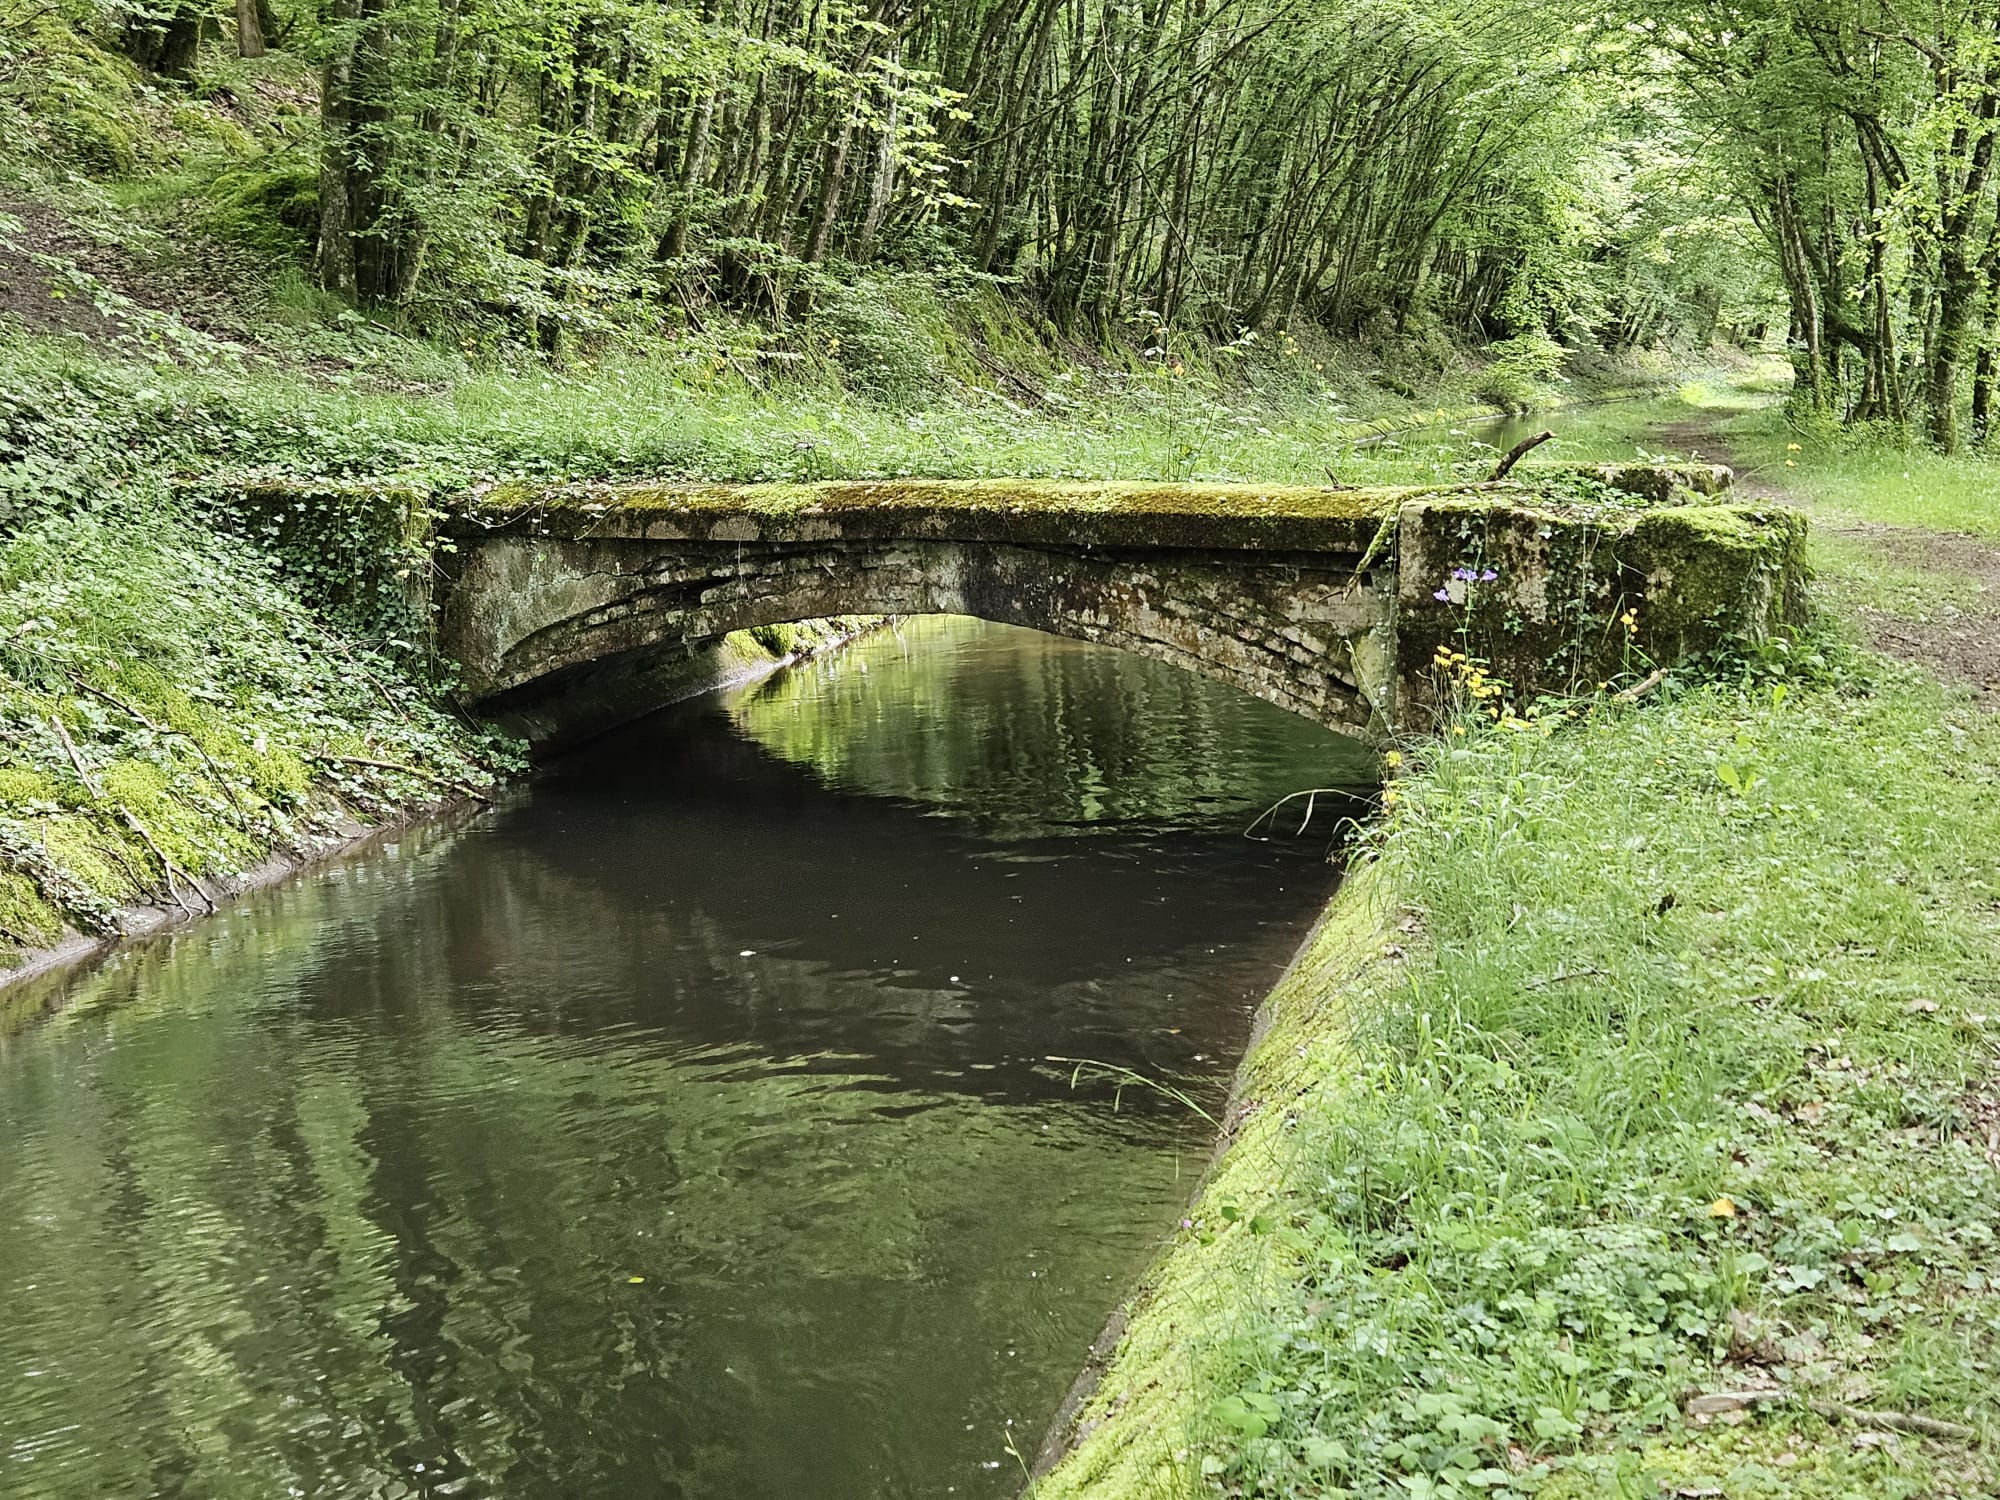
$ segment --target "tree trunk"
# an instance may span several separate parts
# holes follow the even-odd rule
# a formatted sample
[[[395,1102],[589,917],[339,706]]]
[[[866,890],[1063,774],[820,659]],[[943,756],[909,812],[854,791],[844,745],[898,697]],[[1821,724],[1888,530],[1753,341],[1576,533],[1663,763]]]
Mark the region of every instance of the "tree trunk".
[[[1985,448],[1991,436],[1993,404],[1996,373],[1996,346],[1990,333],[1980,344],[1974,361],[1970,431],[1970,442],[1976,448]]]
[[[143,19],[136,18],[126,21],[121,38],[122,49],[144,69],[160,77],[183,79],[188,76],[198,52],[206,11],[188,0],[177,0],[170,9]]]
[[[258,0],[235,0],[235,15],[239,56],[243,58],[260,58],[266,54],[266,43],[261,20]]]
[[[352,171],[352,93],[354,45],[349,27],[359,17],[359,0],[333,0],[330,10],[339,40],[330,47],[321,75],[321,145],[319,169],[320,229],[315,258],[318,280],[324,288],[350,298],[356,292],[350,183]]]

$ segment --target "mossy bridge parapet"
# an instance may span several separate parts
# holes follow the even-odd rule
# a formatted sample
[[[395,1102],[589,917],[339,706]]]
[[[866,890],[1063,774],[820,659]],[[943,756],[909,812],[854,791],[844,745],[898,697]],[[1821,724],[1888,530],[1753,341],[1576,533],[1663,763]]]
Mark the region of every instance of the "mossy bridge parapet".
[[[682,664],[733,632],[833,615],[962,613],[1129,649],[1220,679],[1339,731],[1369,740],[1430,727],[1440,698],[1432,661],[1441,643],[1482,660],[1520,695],[1589,687],[1620,673],[1779,633],[1804,619],[1803,518],[1788,510],[1726,502],[1729,471],[1711,466],[1526,467],[1504,482],[1392,488],[913,480],[767,485],[675,484],[494,485],[441,503],[389,484],[366,489],[252,484],[232,488],[247,514],[293,518],[374,505],[377,529],[423,545],[442,539],[428,610],[439,652],[456,662],[468,704],[546,738],[651,706]]]

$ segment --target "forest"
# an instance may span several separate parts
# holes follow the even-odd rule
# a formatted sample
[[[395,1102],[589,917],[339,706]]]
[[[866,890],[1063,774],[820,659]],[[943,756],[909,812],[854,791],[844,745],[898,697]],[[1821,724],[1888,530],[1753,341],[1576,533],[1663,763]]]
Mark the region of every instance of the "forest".
[[[1992,157],[2000,104],[2000,9],[1978,4],[1484,5],[1373,0],[715,0],[697,6],[634,0],[346,0],[71,4],[0,19],[0,86],[24,130],[84,163],[131,172],[137,159],[80,79],[54,90],[79,38],[127,57],[156,89],[207,97],[267,124],[262,149],[229,173],[229,204],[263,219],[315,284],[365,310],[444,338],[502,338],[572,352],[609,337],[696,328],[718,308],[783,333],[866,269],[919,273],[942,290],[996,286],[1062,340],[1172,353],[1175,339],[1216,347],[1318,331],[1406,345],[1501,345],[1531,366],[1563,349],[1700,348],[1716,338],[1788,350],[1800,409],[1825,422],[1888,424],[1945,451],[1986,442],[2000,362],[2000,226]],[[231,65],[276,48],[302,66],[256,97]]]

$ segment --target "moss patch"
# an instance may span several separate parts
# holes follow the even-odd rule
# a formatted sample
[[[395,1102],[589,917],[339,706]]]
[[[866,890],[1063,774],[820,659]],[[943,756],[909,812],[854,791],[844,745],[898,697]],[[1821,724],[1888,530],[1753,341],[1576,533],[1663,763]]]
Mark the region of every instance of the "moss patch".
[[[64,926],[60,913],[43,898],[31,878],[19,872],[0,870],[0,937],[11,943],[24,946],[45,945],[55,942],[61,935]]]
[[[1140,516],[1150,518],[1360,520],[1382,518],[1411,491],[1405,488],[1339,489],[1242,484],[1206,485],[1126,482],[1078,483],[1047,480],[915,480],[731,485],[698,483],[540,486],[510,482],[477,493],[466,512],[483,521],[525,515],[549,517],[609,514],[709,517],[741,515],[762,518],[941,515]]]

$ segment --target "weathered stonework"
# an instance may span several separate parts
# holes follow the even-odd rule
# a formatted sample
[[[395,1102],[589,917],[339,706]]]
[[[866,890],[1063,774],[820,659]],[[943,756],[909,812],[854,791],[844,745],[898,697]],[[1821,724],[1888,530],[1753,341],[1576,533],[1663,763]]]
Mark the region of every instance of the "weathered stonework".
[[[456,664],[465,699],[476,709],[554,732],[573,702],[600,716],[627,696],[636,702],[730,632],[840,614],[964,613],[1124,648],[1217,678],[1341,732],[1374,741],[1431,728],[1449,695],[1432,665],[1439,646],[1478,660],[1518,698],[1593,688],[1602,681],[1779,633],[1805,622],[1803,519],[1788,510],[1716,504],[1729,471],[1709,466],[1614,465],[1527,469],[1500,483],[1369,489],[1028,481],[889,481],[812,484],[497,486],[453,505],[401,509],[444,517],[431,603],[436,649]],[[296,504],[286,488],[243,486],[238,508]],[[362,486],[352,503],[381,507]]]
[[[500,711],[595,663],[696,650],[725,633],[773,622],[847,613],[967,614],[1120,647],[1222,679],[1302,715],[1358,736],[1377,728],[1375,706],[1393,694],[1392,575],[1387,568],[1359,570],[1361,551],[1228,553],[1039,545],[920,538],[789,541],[646,540],[522,533],[462,545],[460,565],[443,595],[439,643],[458,663],[470,698]]]
[[[1373,740],[1429,726],[1441,702],[1433,655],[1441,644],[1480,659],[1521,696],[1588,687],[1632,668],[1767,635],[1803,618],[1802,521],[1789,512],[1675,503],[1717,493],[1729,475],[1711,467],[1613,466],[1534,471],[1506,484],[1370,490],[981,481],[740,486],[698,485],[495,489],[455,523],[455,561],[439,592],[438,639],[476,705],[504,712],[578,677],[702,649],[725,633],[780,621],[847,613],[964,613],[1120,647],[1218,678],[1342,732]]]
[[[1806,621],[1805,518],[1791,509],[1689,504],[1604,509],[1583,516],[1533,505],[1496,506],[1476,498],[1440,497],[1404,505],[1398,516],[1397,675],[1394,712],[1401,723],[1424,728],[1447,694],[1433,664],[1440,647],[1482,663],[1517,704],[1547,694],[1569,695],[1718,650],[1760,643]]]

